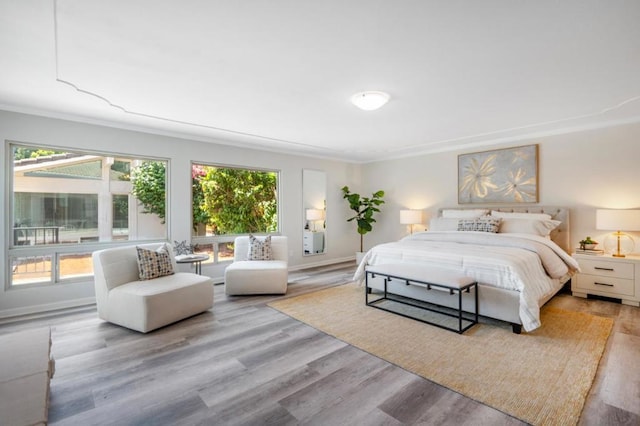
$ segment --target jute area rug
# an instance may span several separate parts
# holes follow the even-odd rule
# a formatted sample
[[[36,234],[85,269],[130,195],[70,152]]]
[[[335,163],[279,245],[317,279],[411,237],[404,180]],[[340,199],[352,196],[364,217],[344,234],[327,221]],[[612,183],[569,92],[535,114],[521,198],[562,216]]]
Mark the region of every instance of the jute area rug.
[[[461,335],[364,305],[364,288],[352,283],[270,303],[272,307],[315,328],[407,370],[534,425],[571,425],[577,423],[587,395],[591,386],[613,324],[613,320],[587,314],[543,306],[541,314],[543,326],[531,333],[513,334],[510,326],[478,324]]]

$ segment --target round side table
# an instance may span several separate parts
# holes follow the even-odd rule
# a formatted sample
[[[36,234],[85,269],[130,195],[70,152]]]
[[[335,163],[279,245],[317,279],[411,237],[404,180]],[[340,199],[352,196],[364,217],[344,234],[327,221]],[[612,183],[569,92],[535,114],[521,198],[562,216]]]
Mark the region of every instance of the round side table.
[[[193,255],[187,255],[184,257],[176,258],[176,262],[179,264],[194,264],[195,268],[195,272],[200,275],[202,274],[202,262],[207,261],[211,257],[207,254],[195,254]]]

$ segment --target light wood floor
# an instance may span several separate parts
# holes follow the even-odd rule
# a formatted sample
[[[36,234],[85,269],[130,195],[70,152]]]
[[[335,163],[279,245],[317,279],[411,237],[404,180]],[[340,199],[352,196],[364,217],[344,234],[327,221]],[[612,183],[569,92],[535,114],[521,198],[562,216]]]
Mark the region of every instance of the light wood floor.
[[[47,325],[51,326],[56,372],[52,382],[49,417],[51,424],[62,425],[116,424],[121,425],[219,425],[236,424],[267,425],[308,424],[331,425],[393,425],[410,424],[449,425],[514,425],[523,423],[507,415],[426,380],[320,332],[265,306],[274,296],[226,298],[222,286],[216,286],[214,310],[145,335],[97,320],[95,308],[78,309],[41,319],[32,319],[0,325],[1,334]],[[561,293],[551,301],[555,306],[615,318],[615,325],[580,423],[584,425],[640,425],[640,309],[604,301],[580,299]],[[349,282],[355,268],[351,263],[291,273],[288,297]]]

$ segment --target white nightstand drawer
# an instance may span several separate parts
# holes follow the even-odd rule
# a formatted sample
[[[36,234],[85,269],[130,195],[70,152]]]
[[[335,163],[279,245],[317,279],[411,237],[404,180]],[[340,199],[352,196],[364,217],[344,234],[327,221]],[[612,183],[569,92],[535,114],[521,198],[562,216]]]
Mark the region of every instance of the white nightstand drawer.
[[[579,289],[590,290],[595,290],[601,292],[609,293],[613,295],[617,295],[634,296],[634,279],[623,279],[609,276],[609,277],[584,274],[584,273],[577,274],[577,286]],[[583,266],[581,261],[581,267]]]
[[[619,261],[615,262],[593,259],[580,259],[581,274],[586,274],[622,278],[632,280],[634,279],[634,264],[632,263]]]

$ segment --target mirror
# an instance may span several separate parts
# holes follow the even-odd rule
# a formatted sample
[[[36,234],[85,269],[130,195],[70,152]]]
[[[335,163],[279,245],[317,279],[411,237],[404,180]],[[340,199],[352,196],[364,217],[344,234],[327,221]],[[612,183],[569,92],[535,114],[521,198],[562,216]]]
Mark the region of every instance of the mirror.
[[[326,172],[315,170],[303,169],[303,211],[303,255],[307,256],[321,254],[325,254],[326,248]]]

